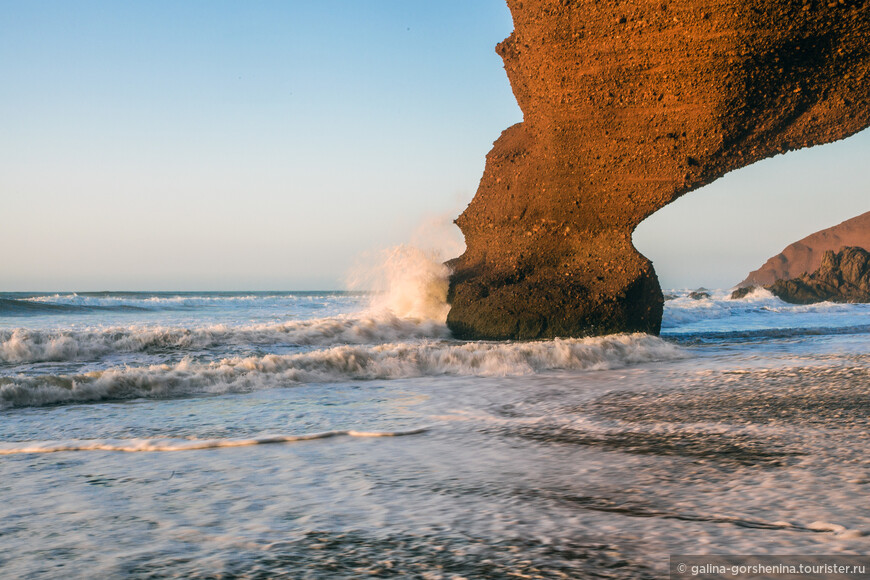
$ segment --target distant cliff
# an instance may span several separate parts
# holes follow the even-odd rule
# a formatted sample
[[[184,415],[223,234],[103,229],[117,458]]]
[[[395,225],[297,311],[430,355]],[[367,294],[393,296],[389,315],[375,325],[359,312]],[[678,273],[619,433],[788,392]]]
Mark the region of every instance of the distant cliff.
[[[476,196],[456,221],[466,238],[466,253],[451,261],[448,326],[460,338],[525,339],[632,331],[659,332],[664,301],[652,264],[632,245],[632,232],[642,220],[685,193],[704,186],[728,172],[777,154],[844,138],[870,125],[870,0],[626,0],[618,3],[593,0],[507,0],[514,22],[514,32],[497,47],[525,120],[507,129],[493,145]]]
[[[837,251],[844,246],[853,246],[870,250],[870,211],[829,228],[819,231],[788,246],[780,253],[767,260],[763,266],[749,274],[738,286],[742,287],[771,285],[778,280],[789,280],[818,269],[826,252],[830,250]]]

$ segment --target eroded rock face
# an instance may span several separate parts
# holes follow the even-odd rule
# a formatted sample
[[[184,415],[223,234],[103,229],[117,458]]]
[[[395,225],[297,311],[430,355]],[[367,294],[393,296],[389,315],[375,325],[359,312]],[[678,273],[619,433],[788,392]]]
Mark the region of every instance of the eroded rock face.
[[[789,280],[778,280],[773,284],[765,287],[775,295],[787,302],[799,304],[807,304],[825,301],[840,302],[870,302],[870,253],[862,248],[852,247],[845,247],[836,253],[830,250],[824,253],[818,270]]]
[[[815,270],[820,266],[824,254],[829,250],[838,250],[844,246],[852,246],[870,249],[870,212],[866,212],[830,228],[826,228],[789,245],[780,253],[768,259],[762,267],[752,272],[738,285],[739,288],[771,284],[778,280],[787,280]]]
[[[452,262],[449,326],[457,337],[504,339],[587,335],[626,331],[659,332],[663,299],[651,262],[634,249],[630,235],[641,221],[666,204],[732,170],[782,152],[845,138],[870,124],[870,9],[866,1],[770,0],[669,1],[507,0],[516,30],[497,47],[525,120],[506,130],[493,146],[476,196],[457,221],[466,238],[467,251]]]

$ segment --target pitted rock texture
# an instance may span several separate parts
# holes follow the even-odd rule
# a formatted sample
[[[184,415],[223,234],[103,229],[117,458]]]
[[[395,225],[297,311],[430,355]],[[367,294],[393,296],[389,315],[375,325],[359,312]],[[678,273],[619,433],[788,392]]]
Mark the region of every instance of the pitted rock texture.
[[[778,280],[766,288],[784,301],[797,304],[807,304],[826,301],[837,302],[856,302],[865,303],[870,302],[870,252],[862,248],[852,247],[844,247],[838,253],[828,250],[823,256],[819,267],[816,271],[788,280]]]
[[[652,264],[633,247],[631,235],[640,222],[664,205],[732,170],[776,154],[847,137],[870,124],[870,0],[717,0],[627,0],[619,3],[596,0],[507,0],[516,30],[497,47],[525,120],[504,131],[491,150],[476,197],[456,221],[466,238],[467,252],[452,261],[449,325],[460,338],[527,339],[637,331],[656,333],[660,328],[663,298]]]
[[[851,246],[870,249],[870,212],[866,212],[830,228],[824,229],[791,244],[780,253],[768,259],[762,267],[752,272],[738,286],[739,288],[770,285],[779,280],[787,280],[815,270],[820,266],[824,254],[829,250],[838,250],[844,246]]]

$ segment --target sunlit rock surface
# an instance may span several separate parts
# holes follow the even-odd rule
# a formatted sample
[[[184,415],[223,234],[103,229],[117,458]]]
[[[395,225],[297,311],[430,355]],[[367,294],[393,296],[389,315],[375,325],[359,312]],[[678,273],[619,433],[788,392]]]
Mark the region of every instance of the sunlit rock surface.
[[[815,270],[819,267],[826,252],[830,250],[836,251],[845,246],[851,246],[870,249],[870,211],[845,221],[835,226],[817,232],[789,245],[780,253],[768,259],[762,267],[752,272],[737,286],[742,287],[771,285],[778,280],[787,280]]]
[[[498,48],[525,121],[507,129],[495,143],[475,198],[457,220],[468,245],[464,254],[452,262],[449,326],[461,338],[524,339],[630,331],[659,332],[663,298],[652,264],[632,246],[632,231],[646,217],[673,200],[737,168],[779,153],[845,138],[870,124],[870,8],[865,1],[761,0],[599,2],[595,0],[508,0],[516,29]]]

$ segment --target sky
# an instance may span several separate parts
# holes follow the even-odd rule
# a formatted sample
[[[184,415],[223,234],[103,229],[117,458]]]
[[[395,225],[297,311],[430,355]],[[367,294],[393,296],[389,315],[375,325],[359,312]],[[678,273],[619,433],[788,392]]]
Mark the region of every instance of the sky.
[[[449,223],[474,196],[488,150],[501,131],[522,119],[494,46],[512,31],[510,14],[502,0],[421,2],[416,0],[220,1],[150,2],[0,0],[0,291],[191,290],[305,290],[342,288],[360,255],[419,238],[420,226],[440,221],[455,253],[458,230]],[[870,209],[867,165],[870,135],[867,131],[843,142],[771,159],[734,173],[668,206],[642,224],[634,237],[637,247],[653,260],[664,287],[730,287],[790,242]]]

